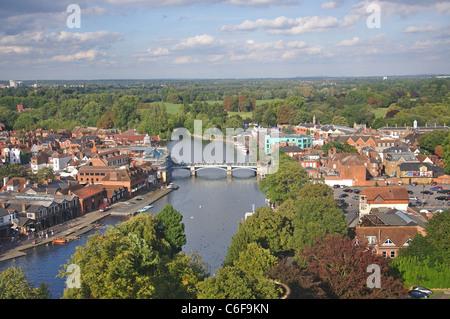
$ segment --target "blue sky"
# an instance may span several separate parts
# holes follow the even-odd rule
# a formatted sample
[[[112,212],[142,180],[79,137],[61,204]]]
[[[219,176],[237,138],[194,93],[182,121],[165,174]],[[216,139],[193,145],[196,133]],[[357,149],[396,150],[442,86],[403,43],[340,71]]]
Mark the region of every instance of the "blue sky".
[[[430,74],[450,74],[450,1],[438,0],[398,0],[376,1],[328,0],[318,1],[300,0],[170,0],[166,1],[146,0],[59,0],[20,0],[3,3],[0,13],[0,79],[36,80],[43,79],[151,79],[174,78],[262,78],[322,76],[376,76]],[[80,7],[80,28],[70,28],[66,22],[72,13],[66,10],[71,3]],[[372,28],[368,20],[379,24]]]

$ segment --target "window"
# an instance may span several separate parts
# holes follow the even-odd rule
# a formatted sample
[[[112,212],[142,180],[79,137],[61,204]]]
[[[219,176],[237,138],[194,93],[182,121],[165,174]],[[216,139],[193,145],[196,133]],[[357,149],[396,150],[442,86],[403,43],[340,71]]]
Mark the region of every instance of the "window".
[[[393,258],[395,258],[396,252],[395,251],[391,251],[390,253],[390,257]]]
[[[389,239],[391,238],[387,238],[383,244],[381,245],[386,246],[395,246],[394,242],[391,240]]]
[[[386,258],[387,256],[387,252],[386,251],[382,251],[382,255],[381,253],[382,257]]]
[[[372,245],[376,243],[376,236],[367,236],[367,240],[369,245]]]

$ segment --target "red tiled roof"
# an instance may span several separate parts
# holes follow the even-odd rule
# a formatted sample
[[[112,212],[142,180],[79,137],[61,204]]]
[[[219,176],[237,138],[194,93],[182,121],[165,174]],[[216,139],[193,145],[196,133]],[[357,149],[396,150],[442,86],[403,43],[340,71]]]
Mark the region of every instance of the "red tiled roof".
[[[73,191],[73,193],[81,199],[85,199],[93,196],[103,192],[104,191],[103,188],[100,187],[95,185],[90,185],[83,188],[76,190]]]
[[[366,195],[367,201],[374,201],[379,195],[384,201],[403,200],[409,201],[409,195],[407,191],[406,187],[400,186],[389,186],[387,187],[366,187],[361,190],[360,195]]]

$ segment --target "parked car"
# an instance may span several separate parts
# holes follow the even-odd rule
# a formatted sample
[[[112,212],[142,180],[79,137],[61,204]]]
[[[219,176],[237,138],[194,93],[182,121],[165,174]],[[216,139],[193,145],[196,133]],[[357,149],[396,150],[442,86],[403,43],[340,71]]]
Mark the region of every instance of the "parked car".
[[[429,298],[429,295],[420,291],[416,290],[412,290],[408,292],[411,297],[416,298]]]
[[[436,186],[434,187],[433,187],[429,190],[434,191],[438,191],[444,189],[440,186]]]
[[[437,200],[448,200],[449,196],[438,196],[434,198]]]
[[[346,192],[351,193],[354,191],[351,189],[347,188],[342,191]]]
[[[335,184],[334,186],[333,184],[333,188],[340,188],[340,185],[339,184]]]
[[[419,291],[425,293],[429,295],[433,294],[433,291],[430,289],[426,288],[422,286],[416,286],[411,288],[413,289],[411,290]]]
[[[432,182],[431,185],[432,186],[436,186],[438,184],[436,182]]]
[[[415,186],[419,185],[415,182],[411,183],[411,186]]]
[[[348,197],[348,194],[344,193],[345,194],[341,194],[340,193],[339,198],[343,198]]]
[[[417,196],[411,196],[410,195],[409,200],[418,201],[418,200]]]
[[[359,200],[359,195],[354,195],[352,198],[352,199],[357,200]]]
[[[360,193],[360,190],[358,189],[356,189],[352,191],[355,193],[358,194]]]
[[[437,193],[442,194],[448,194],[449,195],[450,194],[450,190],[441,190],[437,191]]]
[[[433,195],[433,192],[431,191],[425,190],[427,191],[421,191],[420,193],[424,194]]]
[[[408,194],[413,194],[413,191],[409,190],[408,191],[407,190]]]

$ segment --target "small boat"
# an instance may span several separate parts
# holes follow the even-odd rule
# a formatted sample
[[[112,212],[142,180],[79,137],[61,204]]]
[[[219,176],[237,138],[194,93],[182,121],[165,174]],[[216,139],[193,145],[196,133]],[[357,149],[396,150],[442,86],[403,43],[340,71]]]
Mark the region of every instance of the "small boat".
[[[66,239],[61,238],[57,238],[53,240],[53,244],[64,244],[66,243]]]

